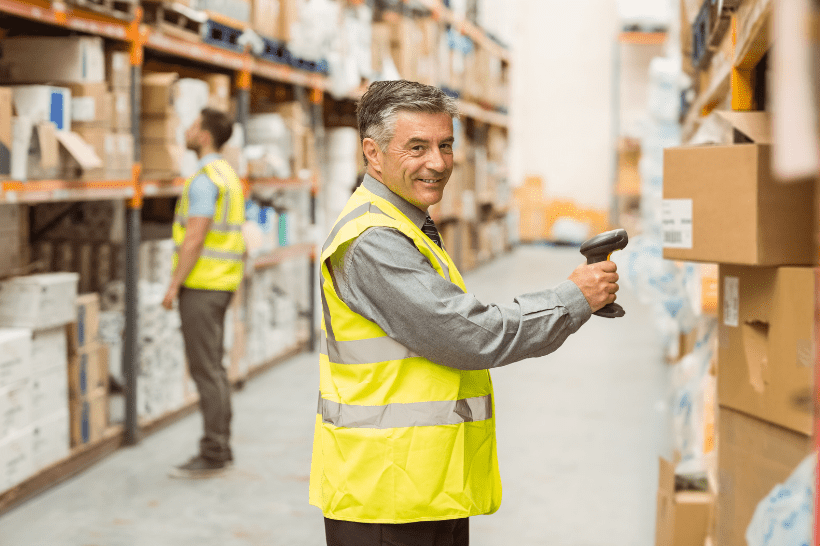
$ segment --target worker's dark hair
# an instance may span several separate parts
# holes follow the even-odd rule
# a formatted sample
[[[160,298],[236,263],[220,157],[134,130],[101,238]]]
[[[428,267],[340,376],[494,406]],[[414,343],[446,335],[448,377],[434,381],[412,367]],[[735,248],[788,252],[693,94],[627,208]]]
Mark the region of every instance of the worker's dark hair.
[[[224,112],[211,108],[206,108],[201,111],[201,128],[207,131],[212,135],[214,147],[219,151],[227,141],[231,138],[233,130],[233,120]]]
[[[372,138],[384,152],[395,134],[395,125],[397,114],[401,111],[428,113],[446,113],[452,118],[458,118],[458,108],[455,100],[447,95],[439,88],[405,80],[381,81],[372,83],[357,104],[357,122],[361,142],[366,138]],[[364,164],[367,165],[367,157]]]

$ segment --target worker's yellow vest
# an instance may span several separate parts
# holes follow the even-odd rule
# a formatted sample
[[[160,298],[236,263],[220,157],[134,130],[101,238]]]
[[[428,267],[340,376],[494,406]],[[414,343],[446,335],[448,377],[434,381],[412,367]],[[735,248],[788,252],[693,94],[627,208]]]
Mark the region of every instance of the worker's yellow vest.
[[[186,181],[182,195],[177,205],[173,227],[173,236],[176,246],[173,261],[174,270],[178,263],[178,252],[184,239],[188,217],[191,182],[200,173],[206,174],[219,190],[212,226],[206,237],[200,257],[192,271],[183,284],[190,288],[208,290],[235,291],[240,283],[243,275],[243,256],[245,249],[244,241],[241,229],[245,218],[244,194],[241,182],[226,160],[221,159],[210,163]]]
[[[396,229],[410,238],[439,274],[465,290],[464,281],[450,257],[393,205],[362,187],[356,190],[337,221],[323,249],[321,275],[323,311],[319,409],[316,419],[310,483],[310,503],[321,508],[327,518],[368,523],[400,523],[461,518],[496,512],[501,502],[501,485],[497,462],[493,394],[489,371],[461,371],[441,365],[417,355],[388,336],[379,326],[351,310],[338,296],[328,269],[328,260],[340,246],[352,241],[368,228],[380,225]]]

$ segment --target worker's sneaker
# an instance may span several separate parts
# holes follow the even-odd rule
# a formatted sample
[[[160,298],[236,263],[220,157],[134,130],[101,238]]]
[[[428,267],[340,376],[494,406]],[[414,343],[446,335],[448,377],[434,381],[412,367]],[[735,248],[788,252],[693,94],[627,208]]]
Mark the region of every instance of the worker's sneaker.
[[[210,478],[224,473],[232,464],[228,461],[218,461],[206,458],[199,454],[184,464],[173,468],[169,473],[171,477],[180,478]]]

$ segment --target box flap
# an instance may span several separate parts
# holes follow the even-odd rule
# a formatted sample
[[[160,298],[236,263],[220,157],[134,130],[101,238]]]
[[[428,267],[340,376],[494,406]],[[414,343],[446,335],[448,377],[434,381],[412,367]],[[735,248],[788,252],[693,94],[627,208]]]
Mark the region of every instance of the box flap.
[[[745,135],[755,143],[764,144],[772,144],[771,129],[771,116],[768,112],[762,111],[740,111],[716,110],[714,113],[731,124],[736,129]]]
[[[57,133],[57,139],[74,159],[79,163],[83,170],[88,170],[102,167],[103,163],[93,148],[87,143],[76,133],[64,131]]]

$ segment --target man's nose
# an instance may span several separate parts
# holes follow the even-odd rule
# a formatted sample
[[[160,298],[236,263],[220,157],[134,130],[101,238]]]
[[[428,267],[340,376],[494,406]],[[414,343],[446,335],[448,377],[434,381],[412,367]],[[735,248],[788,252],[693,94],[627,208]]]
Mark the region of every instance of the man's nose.
[[[427,168],[436,172],[441,173],[446,169],[446,164],[444,156],[439,148],[433,148],[431,152],[428,155]]]

